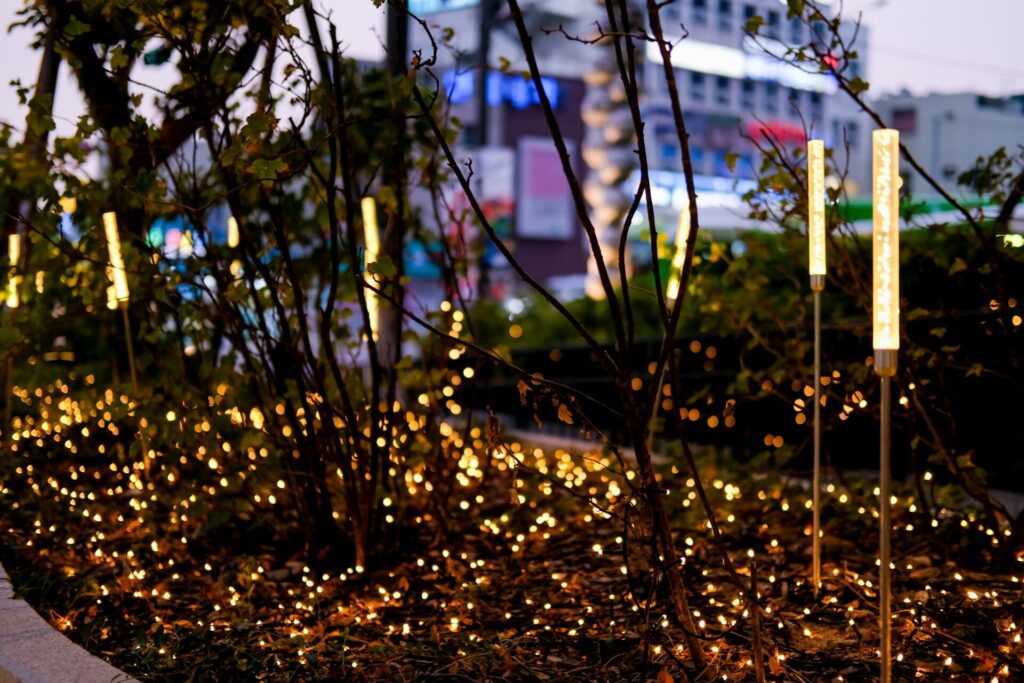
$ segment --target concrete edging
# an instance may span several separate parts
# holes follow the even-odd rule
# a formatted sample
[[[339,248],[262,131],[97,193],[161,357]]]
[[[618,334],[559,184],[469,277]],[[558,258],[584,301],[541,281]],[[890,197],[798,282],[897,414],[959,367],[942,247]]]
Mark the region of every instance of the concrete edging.
[[[25,601],[15,596],[14,588],[4,568],[0,564],[0,683],[129,683],[134,679],[74,643],[56,630]]]

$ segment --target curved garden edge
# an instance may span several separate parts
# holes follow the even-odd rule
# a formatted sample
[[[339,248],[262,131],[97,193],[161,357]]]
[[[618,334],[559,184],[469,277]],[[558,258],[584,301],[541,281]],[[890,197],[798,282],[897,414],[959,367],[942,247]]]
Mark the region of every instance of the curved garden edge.
[[[134,679],[74,643],[56,630],[26,602],[15,595],[14,587],[4,568],[0,564],[0,683],[94,683],[115,681],[125,683]]]

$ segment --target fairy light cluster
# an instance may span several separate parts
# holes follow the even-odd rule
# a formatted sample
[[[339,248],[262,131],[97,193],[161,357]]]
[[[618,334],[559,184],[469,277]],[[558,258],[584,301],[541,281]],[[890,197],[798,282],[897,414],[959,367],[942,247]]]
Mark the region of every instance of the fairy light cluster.
[[[93,577],[95,607],[122,610],[131,628],[170,628],[182,610],[194,616],[185,630],[219,641],[245,628],[277,669],[320,673],[339,631],[346,633],[344,666],[369,677],[385,675],[383,660],[359,642],[389,643],[388,647],[435,638],[463,655],[493,647],[495,633],[504,632],[524,651],[549,652],[596,638],[623,637],[648,623],[670,639],[656,642],[651,656],[665,664],[685,654],[663,605],[650,599],[642,579],[653,561],[644,545],[635,484],[612,454],[540,449],[516,439],[496,444],[479,428],[449,417],[435,426],[451,477],[421,465],[407,465],[401,497],[384,500],[387,522],[412,539],[406,562],[386,570],[353,566],[325,571],[299,559],[286,563],[257,547],[251,557],[227,557],[201,535],[209,510],[248,494],[252,507],[282,505],[292,485],[268,466],[275,456],[263,446],[234,447],[238,435],[219,434],[209,413],[183,407],[164,413],[159,425],[144,423],[132,399],[87,377],[15,390],[33,416],[15,419],[1,498],[21,523],[6,523],[5,539],[43,552],[69,575]],[[850,594],[873,600],[877,568],[851,564],[825,544],[825,587],[818,602],[811,600],[791,528],[807,536],[809,492],[773,481],[742,482],[723,471],[705,479],[736,569],[747,578],[755,561],[771,667],[783,669],[837,637],[871,644],[872,613],[850,604]],[[927,661],[913,641],[896,642],[897,666],[911,666],[906,657],[913,651],[918,675],[970,681],[975,667],[995,656],[991,677],[1006,681],[1022,673],[1020,567],[1011,577],[983,580],[968,567],[945,567],[931,559],[910,556],[895,561],[895,620],[917,627],[934,645]],[[690,576],[694,622],[708,633],[743,627],[750,614],[749,585],[735,580],[714,557],[713,533],[703,518],[691,473],[667,465],[659,475],[674,508],[683,512],[682,560]],[[927,515],[918,501],[902,495],[894,500],[896,538],[911,539],[925,528],[953,528],[998,549],[1009,529],[988,527],[979,517],[939,506]],[[996,614],[993,645],[966,650],[939,635],[967,610]],[[444,492],[447,513],[478,529],[478,535],[431,544],[433,513],[412,502]],[[870,490],[828,485],[823,505],[871,525],[877,513]],[[261,412],[236,407],[230,388],[221,384],[210,396],[209,406],[238,429],[259,432],[274,428]],[[714,668],[726,677],[751,671],[749,646],[728,637],[708,647]],[[144,479],[142,462],[131,449],[133,432],[140,428],[169,430],[171,448],[156,452],[153,476]],[[467,378],[453,369],[441,385],[415,399],[417,404],[455,400],[443,390]],[[56,623],[67,631],[84,624],[81,611],[57,614]],[[149,646],[171,666],[179,651],[155,641]],[[402,413],[415,434],[429,426],[415,410]],[[77,456],[74,464],[46,456],[55,446]],[[623,512],[629,508],[633,521],[623,526]]]
[[[666,605],[649,594],[648,571],[661,560],[651,556],[639,484],[633,468],[605,449],[579,453],[501,437],[463,418],[458,388],[475,376],[472,366],[441,370],[439,382],[393,407],[407,429],[384,432],[400,480],[382,499],[383,533],[402,537],[403,556],[385,568],[321,568],[300,556],[288,561],[275,552],[273,537],[253,539],[250,553],[231,553],[211,528],[212,510],[289,522],[295,484],[283,472],[277,443],[288,443],[291,427],[280,420],[284,405],[242,406],[232,386],[217,384],[203,406],[167,406],[153,417],[122,392],[76,375],[38,387],[15,387],[23,409],[4,438],[10,445],[0,497],[11,516],[0,523],[5,543],[30,549],[89,587],[89,599],[107,620],[99,646],[107,650],[138,628],[153,637],[158,629],[226,645],[243,633],[267,667],[304,678],[339,673],[338,666],[371,680],[390,677],[387,651],[400,651],[404,644],[433,642],[454,661],[503,648],[540,662],[569,651],[581,665],[594,660],[586,643],[611,638],[626,641],[645,628],[652,628],[652,661],[666,666],[687,654]],[[816,601],[805,578],[800,541],[810,536],[810,490],[774,479],[752,480],[710,463],[700,472],[737,575],[722,565],[691,471],[660,458],[657,486],[664,487],[673,517],[695,623],[707,634],[736,631],[708,644],[707,653],[717,677],[738,680],[752,672],[749,644],[742,635],[751,615],[750,572],[754,564],[769,666],[774,672],[807,665],[807,657],[840,640],[869,658],[874,639],[877,569],[871,561],[828,542],[824,543],[824,588]],[[1024,676],[1020,585],[1024,556],[1013,574],[985,576],[967,562],[951,567],[924,553],[894,559],[894,619],[919,635],[893,644],[898,669],[922,679],[973,680],[978,668],[992,663],[988,680]],[[900,494],[893,499],[895,547],[910,547],[923,531],[947,532],[999,553],[1010,532],[975,515]],[[822,496],[826,525],[844,519],[843,538],[872,534],[878,512],[872,486],[851,488],[830,483]],[[965,648],[944,637],[968,613],[993,622],[993,640]],[[731,428],[736,419],[721,408],[676,406],[670,389],[662,398],[687,419]],[[168,673],[186,653],[173,640],[150,639],[141,646]],[[767,380],[765,391],[787,393],[798,417],[808,408],[809,387],[798,382],[781,388]],[[840,417],[867,408],[866,397],[855,392],[829,397]],[[78,608],[53,616],[63,630],[75,630],[93,618]],[[447,302],[442,310],[448,335],[465,335],[463,314]],[[411,449],[437,445],[440,460],[407,457]],[[688,351],[713,364],[717,352],[700,343]],[[153,450],[142,455],[135,434],[146,429]],[[767,434],[765,446],[783,447],[781,436]],[[459,360],[466,349],[453,342],[448,356]],[[426,407],[439,407],[441,419],[429,419]],[[651,379],[637,376],[640,391]]]

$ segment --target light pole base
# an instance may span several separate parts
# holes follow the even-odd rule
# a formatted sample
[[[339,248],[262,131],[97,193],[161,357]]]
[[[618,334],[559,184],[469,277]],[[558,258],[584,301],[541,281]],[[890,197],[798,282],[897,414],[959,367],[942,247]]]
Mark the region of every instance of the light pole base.
[[[896,375],[898,356],[898,350],[894,349],[876,349],[874,352],[874,367],[876,372],[879,377],[892,377]]]

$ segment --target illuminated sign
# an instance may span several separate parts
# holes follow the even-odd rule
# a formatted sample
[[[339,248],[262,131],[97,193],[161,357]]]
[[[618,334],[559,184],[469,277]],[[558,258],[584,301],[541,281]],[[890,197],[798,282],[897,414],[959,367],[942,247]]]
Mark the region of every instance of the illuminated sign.
[[[487,105],[493,107],[497,106],[507,101],[514,109],[524,109],[541,104],[539,93],[533,81],[517,75],[489,72],[487,79]],[[453,71],[445,72],[442,78],[442,85],[451,103],[457,104],[469,101],[474,97],[477,75],[474,71]],[[553,77],[541,77],[541,84],[553,108],[558,108],[561,97],[561,86]]]
[[[746,37],[741,50],[719,44],[699,41],[689,38],[681,41],[672,49],[671,62],[676,68],[736,79],[747,79],[776,82],[791,88],[833,94],[837,88],[833,78],[825,74],[808,73],[783,59],[787,47],[782,43],[770,39]],[[647,44],[648,59],[656,63],[662,63],[659,46],[654,42]]]
[[[740,209],[743,205],[742,195],[756,187],[756,182],[748,180],[737,180],[725,177],[702,175],[694,175],[695,190],[699,196],[699,205],[702,209],[723,207]],[[649,173],[652,203],[657,207],[671,208],[678,213],[689,206],[684,174],[676,171],[652,170]],[[623,184],[624,191],[631,195],[640,182],[640,171],[636,170]]]
[[[800,126],[778,121],[768,121],[764,122],[755,120],[747,123],[746,128],[748,136],[755,140],[759,140],[768,137],[783,143],[803,144],[806,138],[804,129]]]

